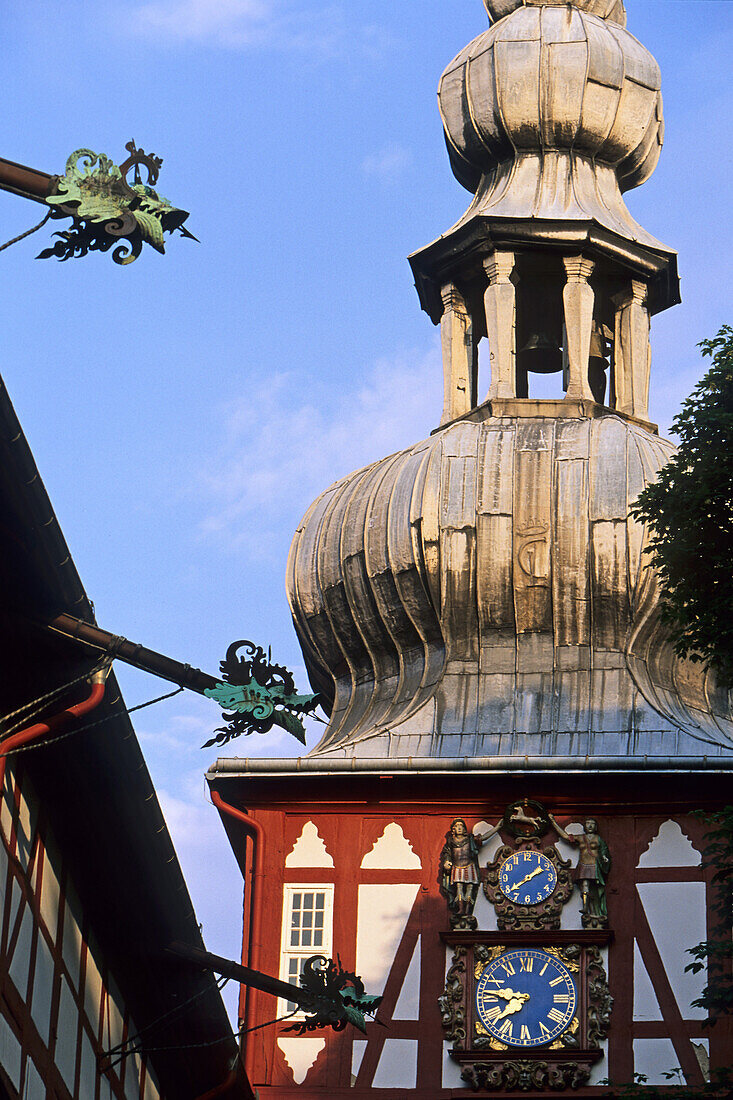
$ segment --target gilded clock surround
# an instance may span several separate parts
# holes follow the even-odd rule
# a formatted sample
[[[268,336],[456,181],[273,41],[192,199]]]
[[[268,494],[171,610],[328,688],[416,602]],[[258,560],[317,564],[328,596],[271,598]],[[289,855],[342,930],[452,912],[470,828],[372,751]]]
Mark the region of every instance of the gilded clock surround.
[[[445,1038],[452,1043],[451,1057],[461,1064],[461,1076],[473,1089],[520,1090],[559,1090],[578,1087],[589,1081],[592,1065],[603,1057],[602,1044],[607,1035],[612,1003],[600,949],[612,939],[609,932],[565,931],[548,937],[546,933],[526,932],[444,934],[443,941],[454,950],[444,992],[439,1001]],[[576,1010],[562,1031],[552,1042],[531,1048],[503,1043],[489,1033],[480,1020],[476,1002],[476,987],[485,971],[500,958],[510,953],[534,952],[552,956],[572,975],[577,991]]]

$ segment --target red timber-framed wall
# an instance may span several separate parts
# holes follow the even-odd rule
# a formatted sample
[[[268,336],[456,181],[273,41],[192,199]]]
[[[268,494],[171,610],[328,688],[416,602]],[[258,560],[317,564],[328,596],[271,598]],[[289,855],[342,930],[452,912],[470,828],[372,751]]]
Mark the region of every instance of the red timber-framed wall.
[[[439,855],[452,819],[464,816],[470,828],[480,820],[495,824],[510,801],[527,796],[542,801],[566,828],[594,816],[614,860],[608,883],[609,924],[614,938],[605,958],[614,1005],[604,1059],[596,1066],[589,1085],[571,1093],[576,1097],[607,1094],[603,1079],[628,1083],[636,1072],[665,1085],[664,1072],[681,1066],[689,1084],[702,1084],[708,1065],[729,1065],[733,1051],[733,1031],[727,1022],[706,1029],[700,1011],[689,1007],[704,981],[686,973],[686,948],[714,934],[710,911],[710,873],[700,865],[705,830],[691,811],[718,808],[725,803],[725,782],[722,776],[539,776],[536,780],[495,775],[399,776],[240,775],[224,778],[209,774],[222,799],[247,812],[262,826],[266,838],[264,871],[253,902],[261,912],[263,935],[258,965],[268,973],[283,974],[282,912],[288,886],[333,888],[333,952],[346,968],[362,975],[369,993],[384,993],[378,1023],[368,1023],[366,1039],[350,1028],[340,1034],[324,1030],[297,1037],[283,1023],[258,1030],[249,1041],[247,1060],[253,1085],[270,1100],[296,1095],[303,1098],[383,1096],[387,1100],[424,1096],[432,1100],[473,1095],[444,1046],[438,1004],[450,958],[439,936],[449,928],[446,905],[438,886]],[[250,957],[252,849],[237,821],[225,816],[226,828],[246,877],[243,962]],[[249,1023],[265,1023],[285,1011],[273,998],[257,993]],[[481,931],[496,930],[492,907],[481,894],[475,910]],[[578,890],[564,908],[562,928],[580,928]],[[559,841],[558,851],[574,859],[573,849]],[[243,992],[240,1015],[245,1018],[247,994]],[[503,1096],[527,1096],[526,1092],[503,1092]],[[493,855],[489,844],[481,864]]]
[[[12,765],[6,769],[0,819],[0,1095],[27,1100],[71,1100],[156,1100],[161,1094],[148,1061],[132,1054],[105,1072],[103,1054],[137,1031],[83,911],[66,864],[28,779],[17,778]]]

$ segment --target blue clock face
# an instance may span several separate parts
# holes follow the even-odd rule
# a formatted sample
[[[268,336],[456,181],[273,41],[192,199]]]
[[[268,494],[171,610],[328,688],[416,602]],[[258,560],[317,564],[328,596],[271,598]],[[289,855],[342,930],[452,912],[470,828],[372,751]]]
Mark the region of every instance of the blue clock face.
[[[557,884],[557,873],[553,862],[543,853],[531,850],[524,850],[507,857],[501,864],[499,870],[499,883],[501,891],[512,902],[522,905],[535,905],[549,897]]]
[[[476,986],[476,1011],[478,1020],[492,1037],[507,1045],[522,1048],[534,1048],[553,1042],[569,1027],[575,1015],[577,1003],[576,986],[568,970],[556,957],[538,949],[516,949],[500,955],[485,968]]]

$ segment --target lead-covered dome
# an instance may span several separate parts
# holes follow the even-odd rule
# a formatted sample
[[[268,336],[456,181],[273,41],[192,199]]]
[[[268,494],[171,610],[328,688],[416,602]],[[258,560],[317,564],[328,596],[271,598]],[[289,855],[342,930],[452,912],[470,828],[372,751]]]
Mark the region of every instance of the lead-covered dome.
[[[588,161],[579,169],[582,175],[593,176],[597,164],[612,170],[622,191],[642,184],[656,168],[663,138],[660,70],[653,56],[620,24],[590,12],[605,10],[604,0],[590,0],[582,6],[528,5],[492,0],[489,7],[514,9],[460,52],[443,73],[439,88],[439,103],[454,174],[465,187],[475,193],[489,175],[521,158],[561,157],[563,174],[574,170],[570,159]],[[514,189],[527,184],[516,178],[511,184]]]
[[[628,516],[631,503],[673,452],[672,446],[645,429],[610,413],[593,420],[563,417],[561,401],[545,416],[512,416],[454,423],[412,448],[359,471],[329,488],[312,506],[293,539],[288,570],[289,600],[313,684],[334,696],[332,718],[317,753],[412,756],[699,754],[699,740],[733,739],[726,701],[700,666],[677,660],[660,624],[656,578],[644,559],[645,530]]]
[[[626,13],[622,0],[572,0],[573,5],[582,10],[625,26],[626,22]],[[491,20],[495,22],[523,6],[567,6],[569,0],[482,0]]]

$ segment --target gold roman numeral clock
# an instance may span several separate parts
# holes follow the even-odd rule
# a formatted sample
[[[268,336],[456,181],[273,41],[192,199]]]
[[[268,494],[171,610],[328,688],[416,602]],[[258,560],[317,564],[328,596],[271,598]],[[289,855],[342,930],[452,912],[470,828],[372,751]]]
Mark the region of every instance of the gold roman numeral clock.
[[[476,1091],[560,1091],[576,1089],[589,1081],[593,1064],[603,1058],[603,1044],[610,1022],[611,1003],[602,954],[613,936],[596,915],[591,923],[585,919],[589,890],[545,838],[551,829],[568,838],[540,803],[526,800],[508,806],[499,825],[488,834],[474,834],[477,848],[496,832],[510,839],[483,871],[478,869],[487,898],[494,905],[499,932],[486,932],[458,926],[442,937],[453,953],[440,1006],[444,1031],[452,1046],[451,1057],[461,1064],[462,1078]],[[582,902],[584,929],[562,929],[562,907],[572,897]],[[592,843],[600,850],[602,843],[596,828]],[[583,874],[589,873],[590,864],[578,862]],[[611,861],[605,848],[606,871]],[[585,841],[569,837],[581,847]],[[574,879],[582,889],[574,893]]]

